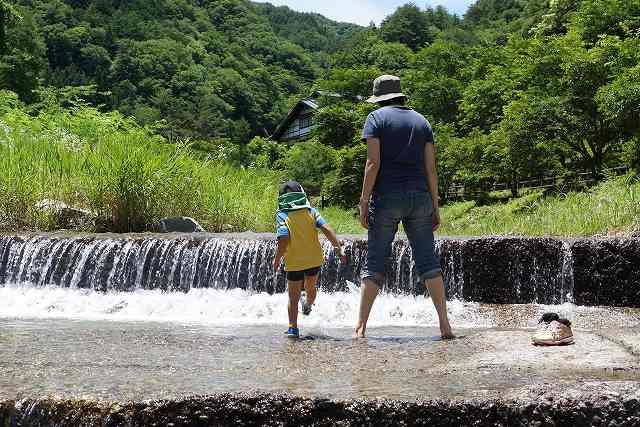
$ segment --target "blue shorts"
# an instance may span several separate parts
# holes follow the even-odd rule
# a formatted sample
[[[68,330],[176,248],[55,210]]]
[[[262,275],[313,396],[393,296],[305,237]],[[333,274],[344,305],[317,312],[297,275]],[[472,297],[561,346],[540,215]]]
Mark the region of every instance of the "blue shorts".
[[[441,274],[440,260],[435,251],[435,241],[432,226],[433,204],[430,192],[408,192],[406,193],[390,193],[373,196],[369,206],[368,221],[369,221],[367,262],[361,276],[372,280],[380,287],[383,281],[386,261],[391,254],[392,244],[398,229],[398,224],[402,223],[412,249],[412,254],[419,277],[420,282],[437,277]]]

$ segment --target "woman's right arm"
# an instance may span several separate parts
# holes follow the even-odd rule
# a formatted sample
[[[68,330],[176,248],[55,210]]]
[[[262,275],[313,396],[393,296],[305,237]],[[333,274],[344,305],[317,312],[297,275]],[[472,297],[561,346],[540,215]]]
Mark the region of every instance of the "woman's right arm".
[[[368,218],[369,202],[377,177],[380,167],[380,140],[377,138],[367,138],[367,159],[365,167],[364,177],[359,209],[361,225],[366,229],[368,229]]]

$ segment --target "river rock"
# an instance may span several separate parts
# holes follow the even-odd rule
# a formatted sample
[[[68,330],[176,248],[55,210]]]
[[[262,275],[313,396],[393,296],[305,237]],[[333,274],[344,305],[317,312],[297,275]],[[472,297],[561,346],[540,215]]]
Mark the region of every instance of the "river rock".
[[[179,232],[184,233],[199,232],[203,232],[205,231],[201,225],[197,221],[192,218],[188,217],[175,217],[171,218],[163,218],[160,222],[160,231],[164,233]]]
[[[48,215],[53,219],[55,228],[68,229],[86,229],[92,227],[96,216],[93,212],[83,209],[70,206],[61,201],[52,199],[42,199],[34,205],[35,209],[42,214]]]

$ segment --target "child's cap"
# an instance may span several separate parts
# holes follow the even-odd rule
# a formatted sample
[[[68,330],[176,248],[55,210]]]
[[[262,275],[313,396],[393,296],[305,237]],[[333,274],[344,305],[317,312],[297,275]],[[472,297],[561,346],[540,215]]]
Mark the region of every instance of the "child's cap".
[[[279,190],[279,195],[281,195],[285,194],[289,192],[299,192],[304,193],[304,190],[300,183],[297,182],[292,180],[282,184]]]

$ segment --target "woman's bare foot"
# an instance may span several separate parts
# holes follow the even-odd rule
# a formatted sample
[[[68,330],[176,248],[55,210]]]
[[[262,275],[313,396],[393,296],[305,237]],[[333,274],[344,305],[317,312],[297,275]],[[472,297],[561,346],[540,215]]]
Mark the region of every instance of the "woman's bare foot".
[[[365,332],[364,328],[359,327],[355,330],[354,334],[354,338],[365,338]]]
[[[453,333],[450,325],[446,324],[446,325],[440,327],[441,334],[441,339],[446,340],[455,339],[456,337]]]

